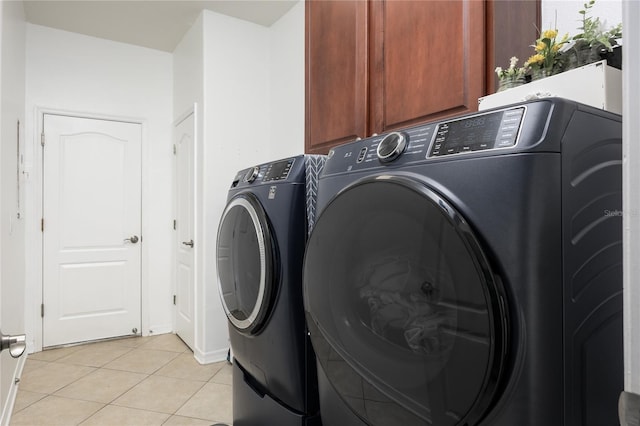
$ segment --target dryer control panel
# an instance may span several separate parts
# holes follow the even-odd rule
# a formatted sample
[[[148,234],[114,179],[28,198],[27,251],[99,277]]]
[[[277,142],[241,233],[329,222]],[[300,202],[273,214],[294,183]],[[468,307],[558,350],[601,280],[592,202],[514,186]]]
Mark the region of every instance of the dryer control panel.
[[[512,147],[516,145],[521,122],[525,112],[525,106],[502,111],[480,114],[470,117],[445,122],[437,125],[434,142],[432,144],[429,156],[437,156],[455,154],[480,150]]]
[[[439,121],[417,125],[355,141],[332,148],[323,174],[342,173],[375,168],[397,168],[416,163],[425,163],[477,156],[490,156],[537,150],[543,150],[549,152],[560,152],[560,138],[546,138],[552,116],[562,118],[569,110],[573,111],[578,104],[558,98],[547,98],[474,113]]]

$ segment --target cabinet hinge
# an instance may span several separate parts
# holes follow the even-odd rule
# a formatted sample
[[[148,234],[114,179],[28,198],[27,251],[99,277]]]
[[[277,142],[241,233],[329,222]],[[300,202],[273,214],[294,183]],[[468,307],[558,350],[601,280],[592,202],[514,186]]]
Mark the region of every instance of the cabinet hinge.
[[[173,222],[173,230],[176,230],[177,228],[177,220],[174,219]]]
[[[41,316],[43,319],[44,315],[44,304],[41,304]]]
[[[43,131],[41,134],[41,146],[44,147],[45,145],[45,134]]]
[[[177,147],[174,143],[173,148],[173,154],[176,155],[177,153]]]
[[[173,305],[176,305],[176,295],[173,295]]]
[[[44,220],[45,219],[41,218],[41,232],[44,232]]]

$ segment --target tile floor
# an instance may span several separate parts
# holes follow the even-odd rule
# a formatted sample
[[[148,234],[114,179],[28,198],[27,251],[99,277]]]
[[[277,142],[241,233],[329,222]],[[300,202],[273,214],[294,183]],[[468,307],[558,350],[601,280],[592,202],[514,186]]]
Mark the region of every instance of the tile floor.
[[[129,338],[50,350],[28,355],[22,375],[10,425],[110,425],[211,425],[217,423],[232,423],[231,365],[225,362],[200,365],[186,345],[174,333],[149,337]]]

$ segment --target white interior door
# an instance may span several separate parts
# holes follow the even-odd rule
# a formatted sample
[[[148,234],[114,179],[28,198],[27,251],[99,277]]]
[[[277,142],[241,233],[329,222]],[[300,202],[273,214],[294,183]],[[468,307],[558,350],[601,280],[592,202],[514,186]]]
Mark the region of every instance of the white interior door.
[[[194,251],[195,246],[194,237],[194,142],[195,128],[195,115],[193,111],[177,124],[174,131],[174,143],[176,156],[176,220],[175,224],[176,232],[176,291],[175,302],[176,308],[176,333],[193,351],[194,345],[195,325],[194,318],[195,310]]]
[[[43,347],[141,333],[141,124],[134,123],[45,114],[43,122]]]

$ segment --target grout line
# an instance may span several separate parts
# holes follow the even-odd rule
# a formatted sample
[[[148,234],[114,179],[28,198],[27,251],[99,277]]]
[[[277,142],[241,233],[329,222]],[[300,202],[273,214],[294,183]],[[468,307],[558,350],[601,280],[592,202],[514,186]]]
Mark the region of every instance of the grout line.
[[[153,347],[144,347],[154,342],[158,336],[152,336],[153,339],[134,347],[122,345],[127,351],[118,356],[99,367],[95,367],[72,363],[66,363],[62,360],[72,355],[78,351],[71,352],[52,361],[37,359],[31,359],[43,364],[34,370],[32,374],[37,374],[37,370],[51,364],[91,369],[87,373],[62,387],[51,392],[42,392],[30,390],[23,391],[40,396],[36,400],[29,403],[13,414],[16,415],[35,404],[49,397],[64,398],[68,400],[84,401],[103,405],[79,423],[85,422],[96,414],[110,406],[126,408],[168,415],[167,419],[163,423],[169,422],[173,416],[202,420],[207,422],[211,420],[204,418],[178,415],[177,413],[210,383],[226,386],[231,393],[231,386],[227,383],[221,383],[213,381],[223,370],[225,366],[220,367],[208,380],[203,381],[180,377],[164,376],[158,372],[184,354],[193,354],[185,344],[185,350],[178,352],[174,350]],[[199,384],[194,392],[172,413],[161,413],[156,411],[138,408],[123,406],[112,404],[119,398],[152,376],[183,380]],[[100,370],[107,371],[116,371],[146,376],[144,378],[121,392],[107,403],[91,400],[87,400],[60,395],[57,393]],[[105,367],[109,364],[121,358],[139,351],[156,351],[172,353],[175,355],[169,359],[150,373],[135,371],[121,370]],[[140,354],[144,357],[144,352]]]
[[[177,415],[177,412],[182,408],[190,401],[195,397],[195,395],[203,389],[207,382],[202,382],[202,386],[192,394],[185,402],[172,413],[172,416]]]

